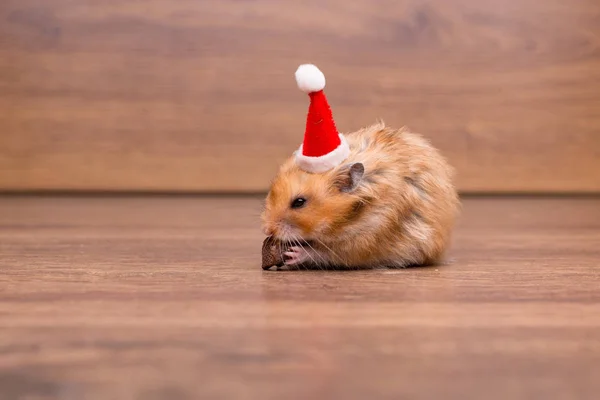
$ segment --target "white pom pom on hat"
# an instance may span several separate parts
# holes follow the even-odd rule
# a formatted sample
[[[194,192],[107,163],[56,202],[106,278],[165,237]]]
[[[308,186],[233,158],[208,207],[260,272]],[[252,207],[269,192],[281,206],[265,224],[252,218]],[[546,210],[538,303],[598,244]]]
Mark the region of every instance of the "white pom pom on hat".
[[[299,66],[295,73],[296,81],[299,88],[306,93],[311,93],[320,91],[324,89],[326,82],[324,74],[314,65],[310,64],[304,64]]]

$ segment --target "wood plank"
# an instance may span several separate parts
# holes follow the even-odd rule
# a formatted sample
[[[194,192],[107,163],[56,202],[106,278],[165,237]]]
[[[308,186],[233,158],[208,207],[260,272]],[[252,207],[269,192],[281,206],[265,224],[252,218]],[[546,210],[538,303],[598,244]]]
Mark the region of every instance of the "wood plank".
[[[600,199],[488,198],[466,199],[448,264],[434,267],[393,270],[351,271],[261,271],[260,264],[259,198],[0,197],[0,385],[3,398],[168,399],[354,399],[377,398],[595,399],[600,388],[596,369],[600,360]]]
[[[560,1],[513,0],[387,1],[374,7],[370,1],[314,0],[294,3],[273,1],[177,1],[5,0],[0,7],[0,189],[13,190],[264,191],[278,164],[300,144],[308,99],[294,87],[293,71],[300,62],[316,62],[329,77],[327,90],[340,130],[350,131],[382,118],[392,126],[407,126],[428,136],[447,156],[458,171],[458,185],[464,192],[599,192],[600,186],[600,2],[589,0]]]

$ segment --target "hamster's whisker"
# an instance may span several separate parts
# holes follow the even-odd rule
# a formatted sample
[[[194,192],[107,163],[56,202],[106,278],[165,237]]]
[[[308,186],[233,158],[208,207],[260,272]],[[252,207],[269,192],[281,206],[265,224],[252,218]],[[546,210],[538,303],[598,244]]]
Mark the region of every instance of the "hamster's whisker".
[[[292,245],[298,246],[299,244],[295,236],[296,235],[292,235],[291,237],[290,235],[289,243],[290,241]],[[296,268],[300,269],[304,266],[301,264],[295,264]]]
[[[282,259],[285,265],[285,261],[284,252],[282,248],[282,246],[277,246],[277,249],[279,253],[280,259],[281,261]]]
[[[312,249],[315,254],[315,256],[324,261],[324,260],[320,254],[311,246],[309,242],[305,240],[298,237],[296,237],[296,241],[298,242],[298,245],[302,247],[303,245],[300,241],[301,239],[303,243]],[[314,263],[318,266],[320,266],[308,251],[307,253]]]
[[[302,248],[302,245],[299,239],[295,236],[293,239],[294,241],[298,246],[298,247]],[[318,264],[315,259],[314,259],[310,253],[311,252],[307,252],[307,254],[313,263],[318,265]]]
[[[302,242],[311,249],[314,254],[315,257],[317,257],[317,261],[313,259],[314,264],[321,270],[325,270],[326,269],[325,264],[326,266],[327,262],[323,255],[314,249],[314,248],[310,243],[310,242],[303,239],[302,238]],[[309,251],[308,255],[312,257]]]
[[[318,242],[328,250],[340,261],[344,264],[343,259],[334,251],[322,241],[320,239],[316,238],[314,239]]]
[[[325,259],[320,253],[316,251],[312,245],[307,241],[305,241],[306,245],[308,245],[319,259],[324,263],[322,264],[326,264],[326,260]],[[324,267],[322,268],[321,267],[321,265],[315,262],[316,265],[320,267],[320,269],[326,269]],[[310,257],[310,253],[308,253],[309,255]],[[312,259],[312,256],[311,257]]]

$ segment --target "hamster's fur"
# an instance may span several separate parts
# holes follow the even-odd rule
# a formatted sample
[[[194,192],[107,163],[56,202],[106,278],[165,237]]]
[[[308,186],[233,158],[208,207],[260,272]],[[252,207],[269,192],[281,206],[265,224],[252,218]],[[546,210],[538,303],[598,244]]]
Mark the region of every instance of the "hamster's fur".
[[[282,165],[270,188],[262,216],[265,233],[291,245],[285,254],[287,266],[311,265],[320,267],[335,266],[355,268],[388,267],[400,267],[435,263],[440,261],[450,241],[451,233],[459,207],[458,195],[452,183],[453,170],[441,155],[427,140],[405,128],[393,130],[381,122],[345,136],[351,151],[344,163],[330,171],[318,174],[306,173],[296,165],[293,155]],[[292,208],[292,202],[300,197],[306,200],[300,208]]]

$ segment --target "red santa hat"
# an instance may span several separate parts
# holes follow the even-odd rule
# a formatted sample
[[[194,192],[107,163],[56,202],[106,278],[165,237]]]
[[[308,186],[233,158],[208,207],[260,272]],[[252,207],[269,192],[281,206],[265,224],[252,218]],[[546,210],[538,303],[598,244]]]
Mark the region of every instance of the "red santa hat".
[[[323,90],[325,86],[325,76],[316,66],[309,64],[299,65],[295,75],[298,87],[303,91],[309,94],[310,101],[303,144],[296,153],[296,162],[302,170],[312,173],[320,173],[325,172],[341,164],[348,156],[350,152],[349,146],[343,135],[338,132],[333,119],[332,113]]]

